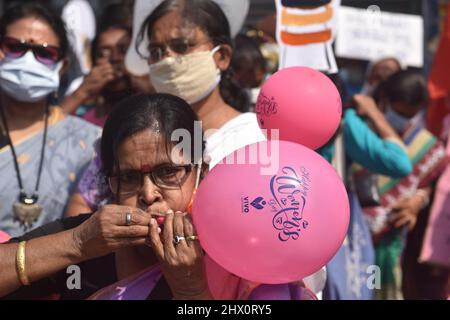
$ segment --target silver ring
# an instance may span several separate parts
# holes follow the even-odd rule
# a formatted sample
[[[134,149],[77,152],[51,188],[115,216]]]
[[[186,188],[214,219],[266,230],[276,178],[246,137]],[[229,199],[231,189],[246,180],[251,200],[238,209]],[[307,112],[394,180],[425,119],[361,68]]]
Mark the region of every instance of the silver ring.
[[[178,244],[182,241],[187,239],[183,236],[175,236],[173,241],[176,246]]]
[[[131,212],[128,212],[126,215],[125,222],[126,226],[131,226],[132,224],[132,216]]]

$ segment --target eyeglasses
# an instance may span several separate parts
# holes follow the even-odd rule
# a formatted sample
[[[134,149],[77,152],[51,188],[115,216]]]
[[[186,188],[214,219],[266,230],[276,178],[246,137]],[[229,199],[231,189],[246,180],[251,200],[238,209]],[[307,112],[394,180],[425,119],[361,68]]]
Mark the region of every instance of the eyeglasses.
[[[61,52],[59,48],[54,46],[49,45],[45,43],[41,45],[37,45],[28,43],[23,40],[18,39],[10,37],[3,37],[1,41],[1,46],[4,53],[7,58],[17,59],[25,55],[28,50],[32,50],[36,60],[45,65],[53,65],[58,62],[61,58]]]
[[[184,55],[191,49],[199,45],[211,42],[210,40],[206,40],[201,42],[195,43],[191,43],[188,39],[179,39],[173,39],[168,41],[167,44],[150,44],[148,48],[148,52],[149,54],[146,58],[149,64],[153,64],[158,62],[163,59],[163,58],[167,53],[167,47],[173,52],[179,55]]]
[[[118,193],[122,195],[127,194],[135,194],[142,187],[145,176],[149,176],[149,177],[153,184],[163,189],[178,189],[186,180],[196,165],[192,164],[187,165],[166,165],[158,167],[150,171],[145,172],[137,171],[131,171],[123,173],[117,176],[108,177],[108,182],[112,192],[116,195]]]

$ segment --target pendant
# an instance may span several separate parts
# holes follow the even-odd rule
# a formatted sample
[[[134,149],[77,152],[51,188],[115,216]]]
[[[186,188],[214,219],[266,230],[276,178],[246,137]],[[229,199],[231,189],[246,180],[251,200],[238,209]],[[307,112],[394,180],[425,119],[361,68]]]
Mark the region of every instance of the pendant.
[[[43,210],[43,208],[41,205],[37,204],[38,198],[37,196],[30,197],[21,193],[19,201],[14,204],[13,207],[16,219],[20,221],[22,225],[24,225],[27,227],[31,227],[34,222],[39,218]]]

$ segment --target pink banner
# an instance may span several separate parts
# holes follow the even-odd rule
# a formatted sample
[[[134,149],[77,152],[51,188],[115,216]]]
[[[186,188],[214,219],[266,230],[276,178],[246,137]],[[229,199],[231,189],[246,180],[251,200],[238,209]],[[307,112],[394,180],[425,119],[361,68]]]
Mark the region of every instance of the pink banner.
[[[450,267],[450,166],[449,164],[438,182],[427,228],[422,249],[421,255],[419,259],[421,262]],[[450,157],[450,136],[447,147],[447,153]]]

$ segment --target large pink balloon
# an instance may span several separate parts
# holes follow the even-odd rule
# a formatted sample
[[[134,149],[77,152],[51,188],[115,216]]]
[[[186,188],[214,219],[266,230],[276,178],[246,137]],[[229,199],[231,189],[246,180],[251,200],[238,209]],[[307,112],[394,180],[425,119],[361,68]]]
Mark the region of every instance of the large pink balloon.
[[[269,134],[271,129],[279,129],[279,139],[298,143],[313,149],[319,148],[327,143],[335,133],[340,123],[342,112],[342,103],[339,92],[331,80],[320,72],[307,67],[289,67],[281,70],[274,74],[264,83],[257,101],[256,110],[261,129],[267,129]]]
[[[193,207],[193,220],[202,246],[210,257],[217,263],[230,272],[240,277],[254,282],[272,284],[286,283],[299,280],[320,270],[335,254],[344,240],[349,222],[349,203],[344,185],[332,166],[315,152],[301,145],[279,140],[279,152],[269,147],[271,143],[266,141],[236,151],[234,155],[244,155],[248,160],[250,151],[264,151],[269,148],[272,161],[279,164],[271,175],[261,175],[261,169],[267,166],[259,164],[218,164],[205,178],[197,192]]]

